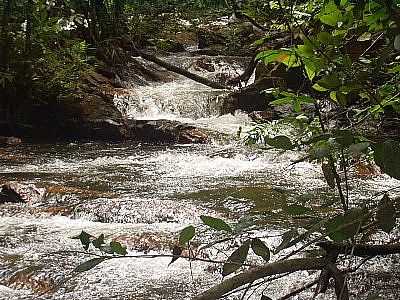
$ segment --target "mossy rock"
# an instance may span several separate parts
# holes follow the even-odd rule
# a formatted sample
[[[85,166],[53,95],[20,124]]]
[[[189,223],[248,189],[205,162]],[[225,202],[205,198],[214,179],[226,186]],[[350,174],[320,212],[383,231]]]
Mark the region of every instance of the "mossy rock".
[[[176,41],[169,39],[160,39],[154,42],[157,49],[162,51],[176,53],[185,51],[185,47],[180,43]]]

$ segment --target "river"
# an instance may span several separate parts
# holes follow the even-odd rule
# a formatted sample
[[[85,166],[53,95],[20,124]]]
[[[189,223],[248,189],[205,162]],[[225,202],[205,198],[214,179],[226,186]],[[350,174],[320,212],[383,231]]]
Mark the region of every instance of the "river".
[[[222,280],[218,267],[210,263],[179,260],[168,267],[169,257],[135,259],[131,258],[110,260],[85,273],[72,277],[72,269],[88,258],[81,254],[60,255],[54,252],[63,250],[82,251],[79,241],[71,238],[83,230],[95,236],[103,233],[110,239],[116,239],[128,247],[129,254],[170,254],[180,230],[189,224],[200,225],[200,215],[210,215],[223,218],[229,222],[245,224],[250,219],[262,225],[251,233],[262,238],[272,249],[280,243],[280,235],[296,222],[282,211],[282,205],[302,203],[324,214],[324,204],[334,200],[334,193],[328,188],[318,165],[305,162],[292,166],[291,161],[299,157],[296,153],[264,150],[244,145],[236,135],[241,127],[243,137],[252,124],[248,116],[241,112],[221,116],[215,113],[225,91],[216,91],[177,75],[174,81],[133,87],[130,97],[116,98],[116,102],[128,117],[139,119],[169,119],[188,122],[214,132],[210,143],[203,145],[151,145],[135,142],[114,144],[98,143],[25,144],[12,148],[3,149],[0,161],[0,182],[15,181],[46,188],[48,194],[44,202],[30,205],[22,204],[4,204],[0,210],[0,299],[178,299],[187,299],[204,289]],[[393,263],[398,261],[396,256],[383,263],[377,260],[367,266],[366,270],[355,275],[351,282],[359,299],[367,299],[372,283],[375,291],[384,290],[389,299],[396,299],[397,282],[400,276]],[[214,71],[195,70],[192,63],[197,57],[172,57],[170,61],[211,78],[224,74],[240,73],[245,65],[241,61],[232,63],[233,58],[207,58],[214,65]],[[381,175],[366,178],[354,177],[351,188],[351,196],[354,201],[369,199],[372,192],[386,190],[399,183],[385,176]],[[282,296],[308,278],[315,278],[315,274],[303,272],[269,285],[265,294],[274,297]],[[212,234],[206,232],[198,243],[213,239]],[[308,299],[313,294],[306,293],[295,299]],[[262,291],[258,290],[250,299],[259,299]],[[316,299],[332,299],[331,293]],[[236,294],[228,299],[241,299]],[[42,294],[50,288],[55,288],[50,292]]]

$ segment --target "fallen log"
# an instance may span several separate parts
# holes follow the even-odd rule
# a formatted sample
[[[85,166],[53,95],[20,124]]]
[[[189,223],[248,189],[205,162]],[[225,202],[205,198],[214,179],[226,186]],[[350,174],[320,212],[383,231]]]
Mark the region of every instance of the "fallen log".
[[[144,59],[154,63],[168,70],[186,77],[200,83],[215,89],[228,89],[228,87],[219,83],[190,72],[184,69],[178,67],[162,60],[153,55],[144,52],[137,49],[135,49],[135,50],[139,56],[140,56]]]

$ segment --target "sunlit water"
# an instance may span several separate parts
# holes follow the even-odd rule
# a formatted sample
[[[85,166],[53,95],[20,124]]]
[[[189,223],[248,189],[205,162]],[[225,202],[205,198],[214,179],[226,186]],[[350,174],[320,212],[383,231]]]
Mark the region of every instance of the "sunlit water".
[[[107,144],[93,143],[81,144],[25,145],[1,150],[0,182],[15,181],[34,184],[46,188],[49,193],[44,202],[28,204],[7,204],[0,208],[0,299],[106,299],[187,299],[222,279],[218,267],[209,263],[180,260],[168,267],[169,257],[147,259],[141,258],[117,259],[105,262],[94,269],[77,276],[71,276],[73,269],[88,257],[81,254],[60,255],[53,252],[64,250],[82,250],[79,241],[70,238],[84,230],[95,236],[103,233],[110,239],[115,239],[126,245],[130,254],[170,254],[180,230],[189,224],[200,225],[200,214],[222,217],[232,224],[245,221],[250,215],[263,228],[253,233],[263,238],[271,248],[276,247],[280,241],[280,234],[296,222],[282,212],[282,205],[300,203],[313,208],[323,216],[325,204],[335,201],[334,193],[327,187],[319,166],[305,162],[292,166],[291,163],[299,154],[289,152],[265,151],[242,145],[236,137],[239,127],[250,128],[251,122],[243,112],[220,116],[212,112],[219,98],[226,91],[215,91],[179,77],[174,82],[138,87],[131,92],[135,97],[119,99],[128,117],[147,119],[172,119],[189,122],[230,136],[230,143],[214,141],[206,145],[170,145],[158,146],[135,143]],[[352,282],[361,300],[370,294],[369,286],[374,283],[375,291],[390,291],[399,276],[390,259],[379,261],[380,269],[376,268],[376,261],[368,266],[368,276],[360,272]],[[382,175],[363,179],[354,177],[350,191],[352,201],[369,200],[373,193],[391,188],[399,183]],[[314,278],[316,274],[303,272],[269,285],[266,294],[273,298],[284,295],[292,288]],[[218,72],[227,74],[226,64],[220,63],[209,76],[213,78]],[[208,241],[212,237],[207,232],[197,243]],[[261,289],[248,299],[260,299]],[[176,58],[175,62],[182,65],[186,62],[185,58]],[[295,299],[309,299],[312,294],[307,293]],[[331,294],[317,299],[331,299]],[[239,64],[235,72],[241,71]],[[233,295],[230,299],[241,299]]]

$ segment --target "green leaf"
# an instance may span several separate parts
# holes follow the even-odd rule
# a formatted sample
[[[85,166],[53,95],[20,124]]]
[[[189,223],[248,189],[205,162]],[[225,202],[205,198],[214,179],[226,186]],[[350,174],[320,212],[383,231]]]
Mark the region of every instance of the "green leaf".
[[[224,264],[222,274],[224,277],[234,272],[242,266],[246,259],[248,254],[250,243],[250,241],[246,241],[246,242],[242,244],[239,248],[235,250],[227,260],[228,261]]]
[[[84,262],[76,267],[74,270],[75,272],[79,272],[79,273],[87,271],[93,268],[103,262],[106,258],[100,257],[96,258],[94,258]]]
[[[369,142],[360,142],[362,143],[353,144],[349,146],[349,151],[354,154],[357,155],[365,151],[369,148],[370,144]]]
[[[127,254],[127,250],[125,246],[122,246],[119,242],[115,241],[111,241],[110,244],[110,246],[113,252],[114,253],[116,254],[125,256]]]
[[[280,244],[275,250],[274,253],[277,253],[284,249],[285,249],[291,246],[291,242],[298,234],[298,233],[297,229],[292,229],[289,231],[285,232],[282,236],[282,240]]]
[[[315,143],[310,150],[310,155],[312,159],[320,159],[326,157],[330,154],[331,148],[330,143],[329,145],[328,141],[322,140],[320,141]]]
[[[253,251],[256,255],[262,257],[266,263],[267,262],[270,260],[270,249],[266,246],[264,242],[263,242],[258,238],[254,238],[251,242],[251,247]]]
[[[330,133],[325,133],[321,134],[317,134],[310,137],[311,138],[307,140],[302,144],[309,145],[317,142],[324,141],[324,142],[326,141],[330,138],[332,137]]]
[[[184,245],[190,241],[195,235],[195,228],[192,226],[188,226],[182,230],[179,237],[179,243],[180,245]]]
[[[337,143],[341,145],[343,147],[348,147],[354,143],[354,138],[353,134],[351,130],[339,130],[335,131],[335,136],[334,136]]]
[[[325,92],[329,90],[323,87],[317,83],[315,84],[311,87],[317,91],[321,92]]]
[[[333,27],[338,25],[342,18],[342,14],[333,0],[331,0],[324,6],[320,14],[318,14],[318,17],[321,22],[328,25],[333,26]]]
[[[232,229],[231,228],[226,222],[221,219],[208,216],[200,216],[200,217],[204,224],[216,230],[221,231],[225,231],[231,233],[232,233]]]
[[[323,44],[328,45],[332,45],[336,44],[336,40],[335,39],[330,33],[326,32],[319,32],[317,36],[318,40]]]
[[[347,95],[339,91],[332,91],[330,94],[330,98],[336,103],[341,104],[339,105],[345,106],[347,103]]]
[[[98,249],[100,249],[102,246],[103,245],[105,244],[104,239],[104,234],[101,234],[98,238],[92,241],[93,246]]]
[[[84,231],[80,231],[82,232],[77,236],[72,237],[72,239],[79,239],[85,250],[88,250],[89,246],[91,242],[91,238],[93,238],[93,236]]]
[[[295,148],[295,146],[294,146],[289,138],[285,136],[277,136],[273,138],[267,138],[265,139],[267,144],[275,148],[286,150],[291,150]]]
[[[340,215],[333,218],[328,221],[326,225],[326,229],[330,238],[335,241],[342,241],[351,238],[359,232],[361,225],[365,218],[367,213],[364,209],[355,208],[347,211],[344,215]]]
[[[275,100],[269,103],[272,105],[276,106],[283,105],[287,105],[292,103],[292,101],[293,97],[286,97],[282,98]]]
[[[168,265],[169,266],[173,263],[179,259],[182,254],[183,250],[183,248],[178,245],[174,245],[173,249],[172,250],[172,256],[173,256],[171,260]]]
[[[324,163],[321,165],[324,177],[329,187],[333,189],[336,187],[335,182],[335,178],[331,165],[327,163]]]
[[[296,53],[304,59],[305,58],[309,58],[314,56],[314,50],[312,45],[310,44],[303,44],[305,45],[301,45],[297,46]]]
[[[393,204],[393,203],[387,194],[385,194],[379,204],[378,209],[376,214],[376,218],[378,222],[379,227],[384,231],[388,233],[393,229],[396,223],[396,210]]]
[[[317,82],[318,85],[326,89],[335,89],[341,86],[341,82],[337,74],[330,74],[323,77],[319,80]]]
[[[381,168],[382,172],[384,172],[390,176],[396,179],[400,179],[400,143],[396,141],[391,141],[389,140],[379,144],[375,144],[373,148],[374,150],[374,159],[376,164]]]

